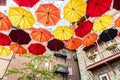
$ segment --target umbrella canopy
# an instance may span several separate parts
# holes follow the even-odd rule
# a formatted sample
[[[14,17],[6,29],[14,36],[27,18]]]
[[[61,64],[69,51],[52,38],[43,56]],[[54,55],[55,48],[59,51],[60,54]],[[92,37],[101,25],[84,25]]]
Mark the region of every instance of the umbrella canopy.
[[[29,7],[33,7],[39,0],[13,0],[20,6]]]
[[[112,16],[106,15],[107,16],[102,16],[95,21],[93,25],[93,30],[98,32],[99,31],[105,30],[107,28],[112,24],[113,18]]]
[[[81,37],[82,37],[89,33],[91,30],[93,26],[93,23],[88,20],[88,21],[83,22],[80,24],[78,26],[75,30],[75,32],[76,36]]]
[[[91,45],[97,40],[98,36],[96,33],[90,33],[88,34],[84,37],[82,41],[82,45],[86,46],[90,46]]]
[[[0,31],[3,30],[9,30],[10,29],[12,25],[10,21],[6,15],[4,15],[1,11],[0,13]]]
[[[12,52],[8,49],[2,46],[0,46],[0,56],[9,56],[11,53]]]
[[[48,48],[52,51],[58,51],[64,48],[64,43],[62,41],[55,39],[53,39],[49,41],[47,45]]]
[[[0,0],[0,5],[6,5],[6,0]]]
[[[68,40],[66,44],[66,48],[70,50],[74,50],[78,48],[81,44],[82,41],[78,38],[73,38],[69,40]]]
[[[22,8],[18,7],[13,7],[9,8],[8,16],[13,25],[19,28],[24,29],[32,28],[33,25],[35,21],[34,17],[33,17],[32,13]]]
[[[5,46],[10,45],[11,41],[9,37],[9,36],[6,35],[2,33],[0,33],[0,45]]]
[[[120,28],[120,16],[115,22],[115,26]]]
[[[86,11],[86,2],[85,4],[84,0],[71,0],[65,5],[64,10],[64,18],[70,22],[77,22],[81,17],[85,15]]]
[[[110,9],[110,7],[112,0],[88,0],[87,5],[87,10],[86,11],[89,16],[94,17],[100,16]]]
[[[44,45],[37,43],[33,43],[35,44],[31,44],[28,48],[29,52],[35,55],[42,55],[46,50],[45,46],[42,46]]]
[[[113,8],[117,10],[120,10],[120,0],[113,0]]]
[[[41,42],[45,42],[49,40],[52,36],[51,32],[48,31],[48,30],[41,28],[37,29],[34,29],[31,34],[31,35],[34,41],[35,40]]]
[[[26,32],[22,30],[18,29],[19,30],[12,30],[9,35],[12,41],[21,45],[24,44],[28,44],[31,40],[30,35]]]
[[[26,54],[27,52],[27,50],[22,46],[16,43],[12,43],[11,45],[10,43],[10,48],[14,53],[19,54]]]
[[[52,26],[56,24],[60,19],[60,11],[57,7],[52,4],[41,4],[35,13],[36,13],[36,15],[38,22],[39,22],[44,25],[47,26]]]
[[[99,38],[100,36],[100,40],[105,42],[109,41],[113,39],[117,36],[118,30],[116,29],[111,29],[113,28],[105,30],[100,34]]]
[[[54,30],[53,35],[54,33],[54,38],[61,40],[67,40],[71,38],[74,34],[74,33],[73,29],[67,26],[59,26]]]

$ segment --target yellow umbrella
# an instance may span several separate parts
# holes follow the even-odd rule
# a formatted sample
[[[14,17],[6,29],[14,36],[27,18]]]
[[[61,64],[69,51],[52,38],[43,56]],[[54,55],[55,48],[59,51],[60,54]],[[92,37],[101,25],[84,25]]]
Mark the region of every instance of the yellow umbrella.
[[[93,25],[93,30],[98,32],[99,31],[105,30],[107,28],[112,24],[113,18],[112,16],[108,15],[104,16],[102,16],[95,21]]]
[[[64,8],[64,18],[70,22],[77,22],[81,17],[85,15],[86,11],[86,2],[85,4],[84,0],[70,0],[66,5]]]
[[[9,56],[11,53],[12,52],[8,49],[2,46],[0,46],[0,56]]]
[[[13,26],[20,27],[18,28],[24,29],[31,28],[33,25],[35,21],[34,17],[33,17],[32,13],[22,8],[18,7],[13,7],[9,9],[9,11],[8,16],[13,25]]]
[[[71,38],[74,34],[74,33],[73,29],[67,26],[59,26],[54,30],[54,34],[53,32],[55,38],[61,40],[67,40]]]

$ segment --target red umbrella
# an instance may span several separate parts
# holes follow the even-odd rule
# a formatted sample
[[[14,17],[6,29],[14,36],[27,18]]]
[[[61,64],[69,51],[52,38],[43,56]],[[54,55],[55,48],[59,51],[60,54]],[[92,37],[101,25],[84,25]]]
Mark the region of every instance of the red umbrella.
[[[32,7],[38,2],[40,1],[38,0],[14,0],[19,6]]]
[[[82,37],[89,33],[91,30],[93,26],[93,23],[88,20],[89,21],[83,22],[80,24],[78,26],[75,30],[75,32],[76,36],[81,37]]]
[[[88,0],[87,4],[88,2],[87,6],[87,10],[86,11],[89,16],[94,17],[100,16],[110,9],[110,7],[112,0]]]
[[[28,48],[29,52],[35,55],[42,55],[46,50],[45,46],[42,46],[44,45],[37,43],[33,43],[35,44],[31,44]]]
[[[9,36],[6,35],[2,33],[0,33],[0,45],[4,46],[9,45],[10,45],[11,41],[9,37]]]
[[[120,10],[120,0],[113,0],[113,8],[119,10]]]
[[[19,30],[12,30],[9,35],[12,41],[21,45],[24,44],[28,44],[31,40],[31,39],[30,35],[26,32],[22,30],[18,29]]]
[[[6,0],[0,0],[0,5],[6,5]]]
[[[57,39],[53,39],[49,41],[47,45],[48,48],[52,51],[58,51],[64,48],[64,43],[61,41]]]

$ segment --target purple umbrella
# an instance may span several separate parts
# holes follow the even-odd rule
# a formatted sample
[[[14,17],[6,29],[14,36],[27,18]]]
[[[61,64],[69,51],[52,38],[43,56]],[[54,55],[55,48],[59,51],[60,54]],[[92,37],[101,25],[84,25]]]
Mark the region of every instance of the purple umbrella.
[[[31,38],[28,33],[22,30],[18,29],[19,30],[12,30],[9,35],[12,41],[21,45],[24,44],[28,44],[31,40]]]
[[[120,0],[113,0],[113,8],[119,10],[120,10]]]
[[[48,48],[52,51],[58,51],[64,48],[64,43],[62,41],[55,39],[53,39],[49,41],[47,45]]]

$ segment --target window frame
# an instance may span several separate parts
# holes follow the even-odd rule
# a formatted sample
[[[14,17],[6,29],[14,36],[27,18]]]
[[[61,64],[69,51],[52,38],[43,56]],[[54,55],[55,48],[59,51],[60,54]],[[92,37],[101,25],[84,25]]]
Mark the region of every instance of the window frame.
[[[103,73],[99,75],[98,74],[99,80],[103,80],[101,79],[102,77],[100,76],[107,76],[107,79],[110,80],[111,80],[111,79],[108,73],[106,72],[104,73]]]

